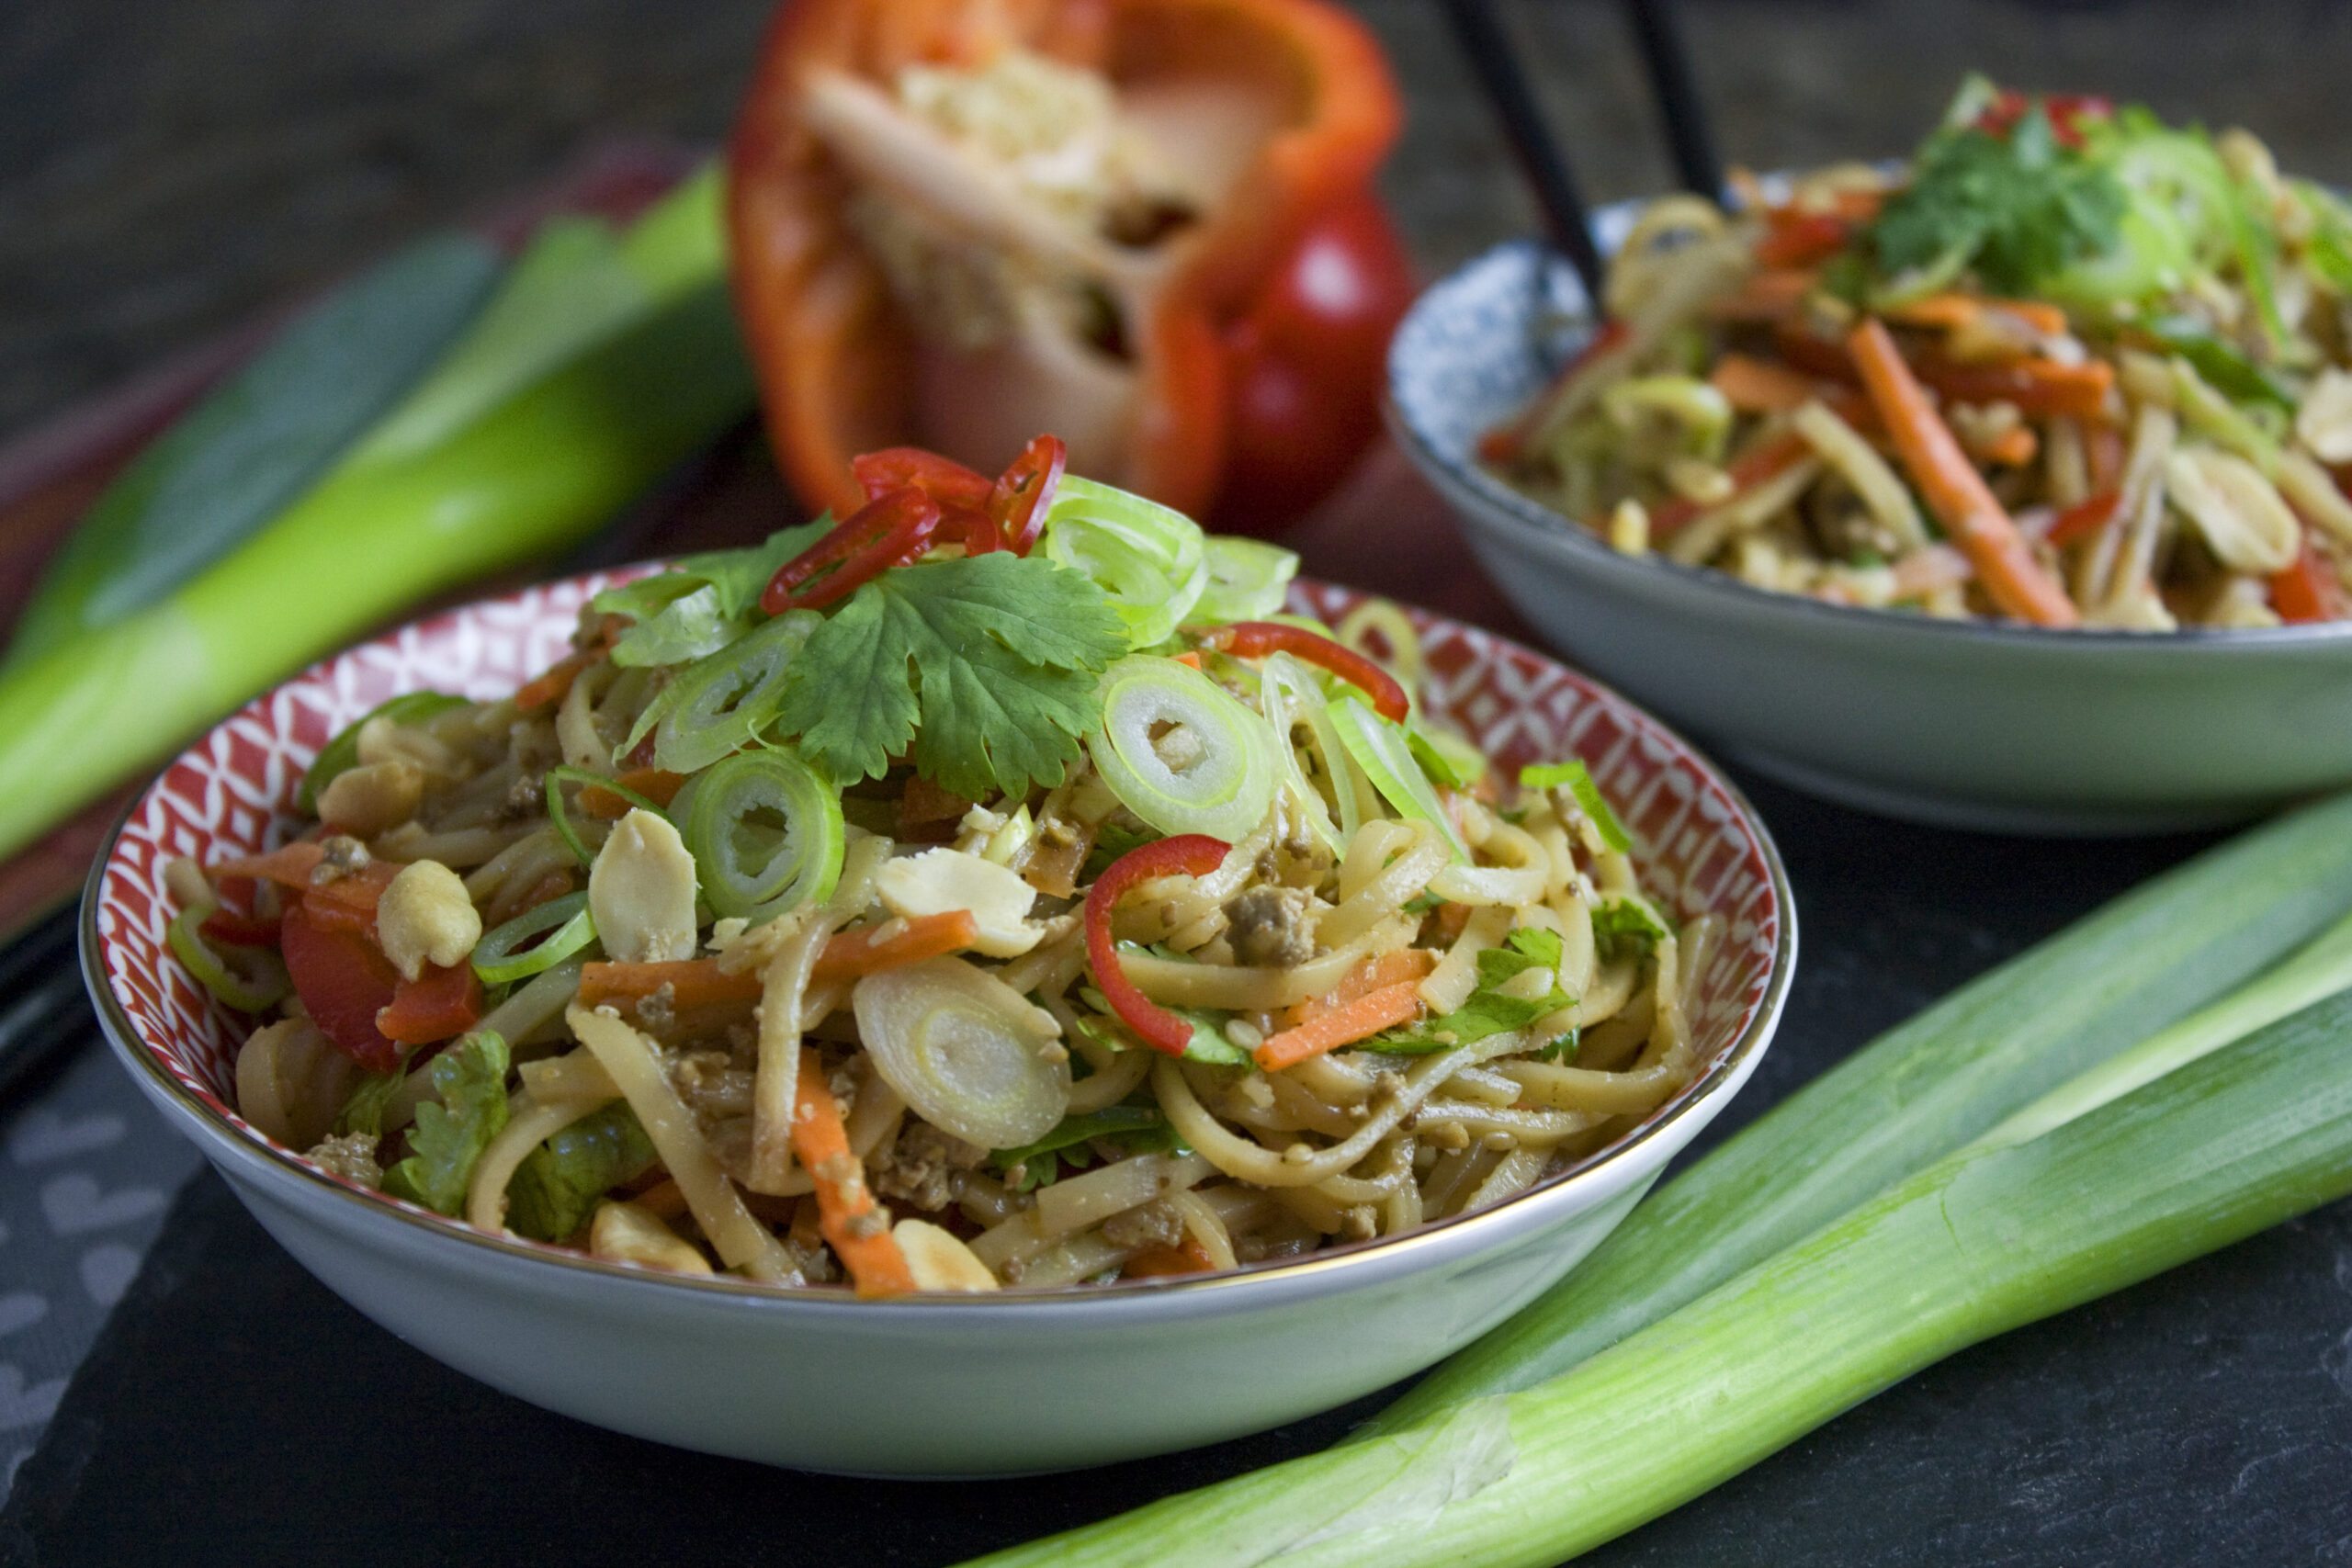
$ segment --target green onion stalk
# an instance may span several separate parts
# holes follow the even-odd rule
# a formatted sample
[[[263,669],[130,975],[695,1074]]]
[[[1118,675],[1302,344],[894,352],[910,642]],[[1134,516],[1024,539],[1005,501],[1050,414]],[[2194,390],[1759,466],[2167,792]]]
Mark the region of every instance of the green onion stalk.
[[[264,688],[429,596],[520,560],[548,556],[582,537],[665,470],[708,442],[752,405],[752,387],[727,298],[717,173],[691,179],[617,235],[590,219],[551,221],[424,381],[281,513],[162,596],[104,626],[59,635],[0,669],[0,857],[16,852],[53,824]]]
[[[1613,1538],[1725,1480],[1868,1396],[1966,1346],[2115,1291],[2352,1191],[2352,995],[2336,994],[2021,1141],[1988,1140],[1951,1155],[1566,1374],[1517,1393],[1472,1398],[1423,1422],[983,1560],[997,1568],[1047,1562],[1068,1568],[1254,1564],[1278,1556],[1286,1568],[1347,1564],[1550,1564]]]

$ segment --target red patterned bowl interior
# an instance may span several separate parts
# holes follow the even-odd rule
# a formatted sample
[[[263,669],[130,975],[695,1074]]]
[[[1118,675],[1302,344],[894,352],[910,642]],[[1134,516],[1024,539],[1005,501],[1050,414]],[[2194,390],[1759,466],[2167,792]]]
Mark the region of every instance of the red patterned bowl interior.
[[[173,762],[132,807],[93,880],[97,962],[134,1039],[183,1090],[257,1142],[267,1142],[233,1111],[233,1059],[252,1023],[215,1002],[168,953],[164,866],[175,856],[205,863],[274,847],[300,827],[291,806],[303,772],[330,738],[390,695],[428,688],[483,700],[508,694],[566,653],[581,606],[594,593],[632,572],[581,577],[458,609],[346,651],[249,704]],[[1685,919],[1713,911],[1726,919],[1727,933],[1700,983],[1692,1032],[1711,1069],[1653,1120],[1702,1092],[1723,1070],[1771,995],[1784,921],[1775,855],[1762,830],[1727,784],[1680,739],[1631,703],[1549,659],[1492,634],[1413,611],[1424,642],[1426,703],[1510,771],[1529,762],[1581,757],[1631,834],[1645,889]],[[1293,607],[1334,622],[1364,596],[1325,583],[1298,583]]]

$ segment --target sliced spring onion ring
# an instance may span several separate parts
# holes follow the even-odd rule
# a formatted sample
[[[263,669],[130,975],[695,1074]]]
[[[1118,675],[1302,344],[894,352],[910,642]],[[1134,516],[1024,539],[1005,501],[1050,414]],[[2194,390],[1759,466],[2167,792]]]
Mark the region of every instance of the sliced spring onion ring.
[[[1332,820],[1329,802],[1307,777],[1298,757],[1294,733],[1295,725],[1306,723],[1311,732],[1318,733],[1309,713],[1295,701],[1289,688],[1261,671],[1259,677],[1259,704],[1276,739],[1275,752],[1282,788],[1289,794],[1298,818],[1336,858],[1343,854],[1346,841]],[[1319,716],[1325,701],[1318,691],[1309,697],[1312,714]]]
[[[1170,659],[1135,655],[1112,665],[1100,685],[1103,721],[1087,742],[1098,771],[1123,804],[1147,823],[1169,835],[1202,834],[1228,841],[1239,840],[1263,821],[1272,806],[1278,774],[1275,736],[1265,721],[1203,674]]]
[[[538,975],[586,947],[597,935],[585,892],[574,892],[543,903],[485,933],[476,943],[471,961],[476,974],[486,985],[503,984]],[[545,934],[545,940],[526,947],[533,938]]]
[[[1132,648],[1144,649],[1167,640],[1199,601],[1210,582],[1205,536],[1196,523],[1173,510],[1114,488],[1067,475],[1057,488],[1045,525],[1042,546],[1048,559],[1086,575],[1103,590],[1127,629]]]
[[[842,873],[847,837],[839,795],[812,768],[789,752],[762,748],[726,758],[694,778],[673,802],[684,840],[695,859],[701,892],[717,913],[763,922],[800,905],[829,898]]]
[[[853,1004],[863,1043],[878,1075],[925,1121],[954,1136],[989,1150],[1032,1144],[1058,1125],[1067,1112],[1070,1086],[1068,1055],[1045,1050],[1056,1032],[1051,1018],[995,977],[963,960],[946,955],[873,974],[857,983]]]
[[[749,744],[774,716],[781,701],[786,668],[823,617],[814,610],[794,610],[774,617],[728,646],[689,666],[641,715],[621,750],[631,750],[649,730],[655,736],[654,763],[667,771],[692,774]]]
[[[1255,539],[1213,535],[1204,540],[1208,580],[1202,594],[1183,621],[1188,625],[1210,625],[1261,619],[1281,611],[1286,600],[1288,585],[1298,570],[1300,560],[1295,552]]]
[[[203,936],[198,928],[212,908],[198,904],[184,910],[172,920],[165,932],[168,946],[187,970],[213,998],[239,1011],[257,1014],[281,1000],[292,987],[289,976],[277,954],[266,949],[235,947],[217,950]]]
[[[1328,840],[1336,852],[1353,840],[1365,819],[1379,811],[1370,783],[1340,741],[1323,686],[1303,663],[1284,652],[1268,656],[1261,668],[1263,690],[1278,696],[1287,712],[1281,732],[1287,740],[1292,726],[1303,719],[1314,734],[1313,759],[1329,782],[1331,804],[1338,811],[1337,839]],[[1320,803],[1323,793],[1307,781],[1308,795]]]
[[[1343,747],[1390,805],[1404,817],[1427,823],[1443,835],[1456,863],[1469,864],[1471,854],[1412,750],[1403,728],[1379,717],[1358,697],[1345,694],[1331,702],[1327,710]]]
[[[319,753],[302,779],[296,803],[305,814],[315,814],[317,798],[336,777],[358,763],[358,736],[368,722],[379,716],[407,725],[448,709],[469,705],[464,698],[431,690],[398,695],[377,706],[337,734]]]

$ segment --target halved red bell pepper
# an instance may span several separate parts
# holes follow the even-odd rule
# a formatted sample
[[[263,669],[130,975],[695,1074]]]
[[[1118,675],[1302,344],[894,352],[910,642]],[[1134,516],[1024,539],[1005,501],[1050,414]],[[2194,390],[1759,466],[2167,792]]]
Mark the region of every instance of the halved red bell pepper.
[[[1375,432],[1381,352],[1410,294],[1403,253],[1369,186],[1401,122],[1399,96],[1375,40],[1360,22],[1329,0],[1012,0],[987,8],[958,0],[786,0],[770,29],[730,151],[734,281],[780,467],[805,503],[845,514],[863,502],[851,455],[892,446],[921,445],[989,473],[1031,432],[1055,428],[1072,443],[1071,466],[1199,516],[1216,509],[1266,523],[1260,502],[1277,485],[1284,521],[1338,477]],[[1095,235],[1097,252],[1138,264],[1110,307],[1115,320],[1098,344],[1068,342],[1120,396],[1052,399],[1046,378],[1025,384],[997,371],[1002,353],[922,343],[846,215],[860,185],[842,155],[853,134],[810,107],[844,83],[888,95],[910,65],[975,69],[1012,46],[1101,74],[1125,105],[1187,96],[1213,130],[1235,128],[1236,152],[1218,193],[1189,222],[1136,243]],[[1072,410],[1098,414],[1093,431],[1073,428]]]

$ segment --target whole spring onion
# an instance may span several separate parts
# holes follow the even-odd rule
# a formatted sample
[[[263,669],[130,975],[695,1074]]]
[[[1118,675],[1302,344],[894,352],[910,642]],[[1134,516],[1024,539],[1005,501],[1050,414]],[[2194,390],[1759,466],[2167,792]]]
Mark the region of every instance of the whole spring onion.
[[[1152,1563],[1335,1565],[1476,1563],[1487,1568],[1550,1564],[1619,1535],[1733,1475],[1861,1400],[1957,1349],[2121,1288],[2352,1191],[2352,994],[2337,994],[2022,1142],[1990,1142],[1951,1156],[1567,1373],[1514,1394],[1481,1396],[1432,1413],[1428,1420],[984,1560],[997,1568],[1047,1562],[1068,1568]]]
[[[2352,794],[2285,814],[2153,879],[1952,993],[1806,1085],[1644,1201],[1569,1277],[1500,1327],[1441,1367],[1376,1420],[1375,1428],[1410,1422],[1469,1398],[1528,1386],[1561,1371],[1660,1317],[1998,1123],[2056,1086],[2240,987],[2352,908]]]
[[[1183,514],[1144,498],[1072,475],[1065,475],[1056,491],[1041,538],[1046,558],[1086,575],[1103,590],[1127,629],[1131,648],[1141,649],[1165,642],[1193,611],[1210,583],[1205,536],[1200,526]]]
[[[496,249],[476,236],[448,234],[410,244],[304,312],[137,457],[107,488],[51,560],[18,621],[7,655],[12,661],[29,659],[75,636],[103,627],[165,597],[181,581],[233,549],[307,490],[410,389],[481,308],[502,269]]]
[[[631,749],[650,727],[653,736],[656,765],[679,773],[694,773],[749,744],[775,716],[782,703],[786,670],[823,618],[817,611],[794,610],[776,616],[691,665],[649,705],[623,750]]]
[[[693,778],[673,803],[683,840],[695,858],[700,890],[718,914],[763,921],[796,907],[829,898],[841,874],[845,852],[845,825],[838,793],[809,766],[789,752],[761,748],[725,758]]]
[[[162,598],[103,629],[76,635],[0,671],[0,855],[7,854],[261,688],[424,598],[517,560],[550,553],[578,539],[751,407],[752,387],[726,292],[715,175],[689,181],[600,251],[600,290],[624,271],[637,290],[625,308],[599,312],[600,330],[583,339],[563,280],[517,267],[499,299],[525,287],[556,299],[487,306],[482,321],[524,321],[564,341],[564,353],[549,358],[519,328],[503,340],[513,377],[470,376],[458,387],[430,378],[404,407],[264,528]]]
[[[1381,718],[1358,697],[1344,694],[1329,703],[1328,710],[1333,728],[1342,746],[1393,808],[1405,818],[1425,823],[1443,836],[1456,864],[1468,865],[1471,860],[1470,850],[1442,805],[1412,749],[1404,728]]]
[[[478,976],[487,985],[505,984],[536,976],[587,947],[597,936],[584,891],[564,895],[539,905],[484,933],[475,945],[470,962]]]
[[[1168,835],[1201,834],[1230,842],[1256,829],[1271,809],[1278,775],[1275,736],[1263,720],[1196,670],[1165,658],[1136,655],[1114,664],[1101,681],[1102,725],[1086,741],[1099,773],[1125,807],[1150,826]]]

